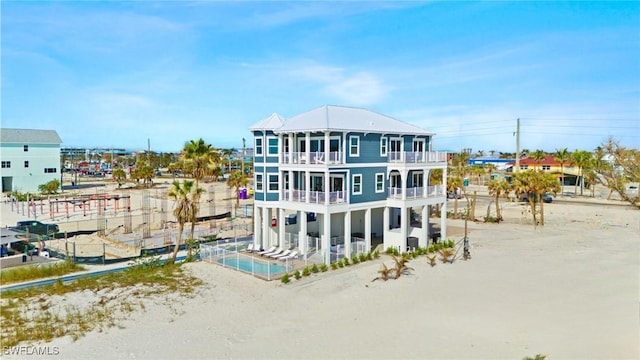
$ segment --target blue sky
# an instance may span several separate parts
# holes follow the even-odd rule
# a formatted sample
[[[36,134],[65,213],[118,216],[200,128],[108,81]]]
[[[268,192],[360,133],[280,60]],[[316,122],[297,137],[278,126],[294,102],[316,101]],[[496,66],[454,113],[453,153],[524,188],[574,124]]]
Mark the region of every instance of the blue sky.
[[[640,2],[221,2],[205,1],[147,2],[24,2],[2,1],[1,103],[2,128],[56,129],[66,147],[122,147],[135,150],[146,149],[148,138],[154,151],[179,151],[187,141],[201,137],[216,148],[242,147],[242,137],[252,146],[248,127],[275,112],[287,117],[327,104],[364,107],[436,132],[435,149],[514,152],[516,119],[521,118],[521,148],[554,151],[558,148],[593,150],[610,135],[628,147],[640,148]]]

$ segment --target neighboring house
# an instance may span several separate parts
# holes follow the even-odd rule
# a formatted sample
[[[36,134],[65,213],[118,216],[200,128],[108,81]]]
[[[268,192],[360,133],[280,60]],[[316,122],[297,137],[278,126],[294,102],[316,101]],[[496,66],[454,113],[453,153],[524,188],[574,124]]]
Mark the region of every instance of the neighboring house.
[[[531,158],[520,159],[520,171],[533,170],[542,170],[540,171],[556,174],[560,181],[562,170],[564,170],[564,181],[565,185],[575,185],[580,175],[578,167],[572,167],[569,161],[562,166],[558,160],[557,161],[553,155],[546,155],[545,158],[539,161]],[[511,174],[515,165],[515,161],[513,160],[507,164],[506,172]]]
[[[38,192],[38,186],[55,179],[60,179],[60,145],[62,141],[55,130],[15,129],[1,128],[0,133],[0,151],[2,192],[18,191],[23,192]]]
[[[393,246],[403,253],[409,248],[426,247],[429,239],[436,234],[429,222],[432,207],[439,204],[440,216],[438,220],[442,238],[446,238],[446,153],[432,152],[434,134],[418,127],[366,109],[336,106],[324,106],[287,119],[274,114],[249,128],[254,133],[254,235],[254,244],[264,249],[274,246],[297,249],[304,257],[315,257],[326,264],[346,256],[370,251],[382,243],[383,250]],[[436,169],[442,170],[442,185],[429,185],[430,172]]]

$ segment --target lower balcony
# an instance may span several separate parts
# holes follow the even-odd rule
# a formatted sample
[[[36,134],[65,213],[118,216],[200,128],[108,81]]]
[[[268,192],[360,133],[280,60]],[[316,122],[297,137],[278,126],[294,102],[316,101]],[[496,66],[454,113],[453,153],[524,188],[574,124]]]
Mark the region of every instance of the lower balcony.
[[[296,190],[290,191],[286,190],[281,193],[280,199],[283,201],[288,201],[304,203],[321,204],[325,204],[328,196],[328,204],[341,204],[346,203],[346,195],[344,191],[329,192],[317,191],[312,191]]]
[[[388,187],[388,199],[410,199],[427,198],[431,198],[445,196],[444,187],[441,185],[434,185],[436,186],[423,187],[419,187],[405,188],[403,193],[403,188],[393,187]],[[403,195],[407,195],[404,198]]]

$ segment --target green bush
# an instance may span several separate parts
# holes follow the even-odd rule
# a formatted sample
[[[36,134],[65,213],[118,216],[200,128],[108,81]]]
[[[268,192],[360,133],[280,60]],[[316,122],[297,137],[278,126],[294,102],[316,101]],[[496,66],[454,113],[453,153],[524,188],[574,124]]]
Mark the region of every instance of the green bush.
[[[338,266],[337,262],[333,262],[335,263],[331,263],[331,269],[333,270],[337,270]]]
[[[294,274],[294,276],[296,280],[301,278],[302,276],[302,275],[299,270],[296,270]]]
[[[345,257],[342,259],[342,263],[343,262],[345,266],[349,266],[350,265],[350,261],[349,258]]]
[[[339,260],[336,262],[339,268],[343,268],[344,266],[344,262],[341,260]]]
[[[359,258],[356,254],[352,255],[351,262],[354,264],[358,264],[359,262]]]
[[[372,260],[373,258],[373,254],[369,251],[366,255],[366,259],[368,260]]]
[[[60,188],[60,182],[58,179],[54,179],[46,183],[38,185],[38,191],[39,191],[43,194],[47,195],[51,194],[55,194],[57,193],[59,188]]]
[[[328,266],[327,265],[323,263],[320,267],[320,269],[322,272],[326,272],[328,270]]]
[[[359,258],[360,262],[365,262],[367,259],[367,255],[363,253],[361,253],[360,255],[359,253]]]
[[[302,272],[302,275],[306,277],[310,275],[311,271],[310,273],[310,269],[308,266],[304,268]]]
[[[282,283],[286,284],[290,282],[291,281],[288,273],[286,273],[280,278],[282,279],[280,279]]]
[[[375,250],[373,254],[373,256],[376,260],[377,259],[380,257],[380,254],[378,250]]]
[[[319,268],[318,268],[317,264],[313,264],[312,269],[311,267],[311,272],[313,273],[317,273],[319,272]]]

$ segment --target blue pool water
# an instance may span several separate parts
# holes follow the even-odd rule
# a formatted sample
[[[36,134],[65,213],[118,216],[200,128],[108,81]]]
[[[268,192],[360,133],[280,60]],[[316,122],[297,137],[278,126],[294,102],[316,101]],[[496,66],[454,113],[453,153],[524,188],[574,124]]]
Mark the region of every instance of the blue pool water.
[[[250,273],[267,276],[267,275],[271,274],[271,275],[283,273],[287,271],[287,268],[285,266],[274,263],[270,263],[264,262],[257,260],[253,260],[249,258],[240,258],[230,257],[232,258],[220,259],[217,262],[225,266],[233,268]]]

